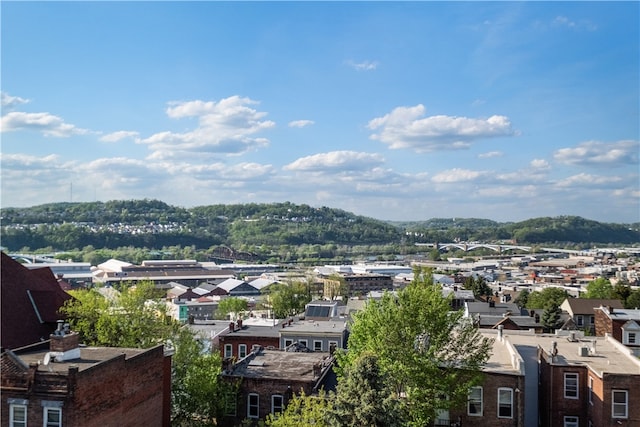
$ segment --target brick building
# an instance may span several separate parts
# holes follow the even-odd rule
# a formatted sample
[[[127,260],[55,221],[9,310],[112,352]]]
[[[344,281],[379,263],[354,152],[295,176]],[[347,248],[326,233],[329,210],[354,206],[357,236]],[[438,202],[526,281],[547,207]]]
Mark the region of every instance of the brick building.
[[[324,286],[324,293],[325,297],[332,296],[343,295],[343,290],[349,296],[366,295],[370,292],[389,290],[393,290],[393,279],[390,275],[376,274],[340,274],[339,278],[331,276],[322,279]]]
[[[256,348],[243,359],[234,364],[229,364],[224,367],[223,378],[227,381],[235,382],[239,384],[238,394],[234,398],[227,401],[227,417],[222,425],[232,425],[246,418],[257,421],[264,418],[269,414],[283,411],[292,395],[302,392],[308,395],[314,394],[321,389],[328,391],[335,390],[336,378],[332,368],[334,360],[328,353],[321,353],[293,352],[281,350],[269,350],[262,348]]]
[[[640,309],[619,309],[612,306],[602,306],[595,309],[595,332],[596,336],[604,336],[608,334],[632,350],[638,356],[640,356]]]
[[[0,426],[45,426],[49,427],[78,426],[85,427],[170,426],[171,355],[166,355],[162,346],[146,349],[107,348],[103,347],[82,347],[78,345],[78,334],[60,329],[47,341],[3,352],[1,358],[2,376],[0,390]]]
[[[221,334],[218,338],[218,344],[220,353],[223,359],[233,358],[236,360],[244,359],[255,347],[271,348],[280,349],[280,324],[268,319],[248,319],[229,322],[229,329],[225,334]]]

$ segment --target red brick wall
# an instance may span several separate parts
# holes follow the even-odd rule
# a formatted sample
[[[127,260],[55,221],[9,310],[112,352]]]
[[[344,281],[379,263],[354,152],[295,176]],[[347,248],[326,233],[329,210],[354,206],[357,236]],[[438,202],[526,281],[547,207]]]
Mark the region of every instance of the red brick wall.
[[[232,344],[232,356],[238,359],[239,351],[239,345],[244,343],[247,347],[247,355],[251,352],[253,345],[259,345],[265,348],[272,346],[277,349],[279,348],[279,337],[264,337],[254,336],[254,337],[243,335],[236,335],[228,334],[219,338],[219,348],[221,357],[224,358],[225,354],[224,350],[225,344]]]
[[[524,377],[520,376],[490,373],[486,373],[481,385],[483,388],[483,411],[482,416],[471,416],[467,415],[467,406],[456,411],[451,411],[450,420],[457,421],[459,416],[463,426],[494,427],[523,425],[524,415]],[[510,419],[502,418],[498,418],[498,388],[505,387],[514,389],[513,398],[513,408],[514,418]],[[514,390],[520,389],[519,393]]]

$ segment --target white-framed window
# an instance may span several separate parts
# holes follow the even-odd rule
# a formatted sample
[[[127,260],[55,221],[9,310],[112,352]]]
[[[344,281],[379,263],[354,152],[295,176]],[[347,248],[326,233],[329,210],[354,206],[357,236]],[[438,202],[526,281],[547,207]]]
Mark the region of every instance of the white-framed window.
[[[232,344],[225,344],[224,347],[224,358],[231,358],[233,355],[233,349]]]
[[[565,416],[564,418],[564,422],[563,426],[566,427],[579,427],[579,417],[573,416]]]
[[[513,418],[513,388],[504,388],[500,387],[502,388],[498,388],[498,418]]]
[[[589,322],[592,327],[595,323],[595,317],[594,315],[590,315],[589,318]]]
[[[625,419],[628,417],[628,390],[612,390],[612,418]]]
[[[285,339],[284,342],[284,346],[285,348],[291,346],[293,344],[293,340],[291,339]]]
[[[323,350],[323,341],[319,340],[314,340],[314,351],[322,352]]]
[[[278,395],[276,394],[271,396],[271,413],[275,414],[283,412],[284,408],[284,399],[282,395]]]
[[[483,389],[481,386],[477,386],[471,388],[469,392],[468,399],[468,416],[483,416]]]
[[[255,393],[250,393],[247,398],[247,417],[250,418],[259,418],[259,395]]]
[[[27,427],[27,404],[10,404],[9,409],[9,427]]]
[[[594,381],[593,377],[589,376],[588,379],[588,400],[591,405],[593,405],[594,404],[593,399],[593,391]]]
[[[638,336],[636,332],[625,331],[624,333],[623,344],[628,345],[633,345],[638,344]]]
[[[584,325],[583,315],[577,315],[576,318],[576,325],[581,327],[582,326]]]
[[[62,427],[62,409],[58,407],[44,407],[43,422],[43,427]]]
[[[307,347],[308,347],[308,341],[306,340],[299,340],[299,344],[304,346]]]
[[[239,358],[240,359],[241,359],[247,356],[247,345],[245,344],[239,344],[238,348]]]
[[[578,387],[579,381],[579,375],[576,373],[564,373],[564,397],[568,399],[578,399],[579,397]]]

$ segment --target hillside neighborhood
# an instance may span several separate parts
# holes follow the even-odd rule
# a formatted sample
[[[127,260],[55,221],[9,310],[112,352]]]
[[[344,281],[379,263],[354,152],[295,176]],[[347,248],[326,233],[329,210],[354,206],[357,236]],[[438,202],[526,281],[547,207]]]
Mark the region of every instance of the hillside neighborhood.
[[[617,258],[613,251],[597,255],[559,254],[544,256],[519,256],[457,260],[327,265],[296,269],[275,264],[220,264],[190,260],[147,260],[138,265],[114,259],[97,265],[60,261],[38,262],[2,253],[2,386],[1,426],[112,426],[171,425],[172,397],[172,364],[176,349],[167,343],[144,348],[87,346],[60,309],[78,289],[91,289],[109,300],[125,289],[151,281],[172,319],[195,334],[207,352],[219,355],[221,380],[236,387],[224,396],[210,396],[224,402],[224,416],[216,419],[217,426],[252,425],[284,410],[297,395],[312,396],[336,390],[338,379],[336,355],[349,351],[353,320],[373,302],[406,289],[420,271],[430,271],[431,279],[453,312],[476,329],[480,338],[491,344],[489,356],[482,366],[482,381],[469,389],[466,405],[442,405],[430,426],[522,426],[527,427],[640,426],[640,382],[640,263],[634,255]],[[299,309],[277,317],[273,298],[279,288],[302,283],[310,299]],[[528,308],[522,298],[545,294],[550,288],[561,291],[564,299],[557,304],[557,315],[550,324],[548,307]],[[594,282],[628,287],[627,300],[594,294]],[[239,311],[222,311],[225,301],[243,301]]]

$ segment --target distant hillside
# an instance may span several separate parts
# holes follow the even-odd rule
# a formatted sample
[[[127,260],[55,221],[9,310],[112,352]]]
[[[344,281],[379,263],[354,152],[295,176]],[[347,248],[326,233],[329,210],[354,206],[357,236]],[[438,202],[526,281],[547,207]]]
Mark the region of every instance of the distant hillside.
[[[497,241],[512,240],[522,244],[638,244],[640,240],[638,225],[607,224],[571,216],[532,219],[516,223],[500,223],[486,219],[466,218],[439,218],[416,222],[388,222],[357,215],[342,210],[325,207],[318,208],[290,203],[218,205],[201,206],[188,209],[172,206],[159,200],[137,200],[82,203],[54,203],[25,208],[7,208],[2,210],[2,225],[0,237],[3,246],[15,251],[25,247],[32,249],[51,247],[57,250],[72,250],[92,246],[96,248],[115,248],[122,247],[159,248],[178,245],[202,248],[224,245],[251,250],[254,246],[315,245],[412,245],[417,242],[476,241]]]

